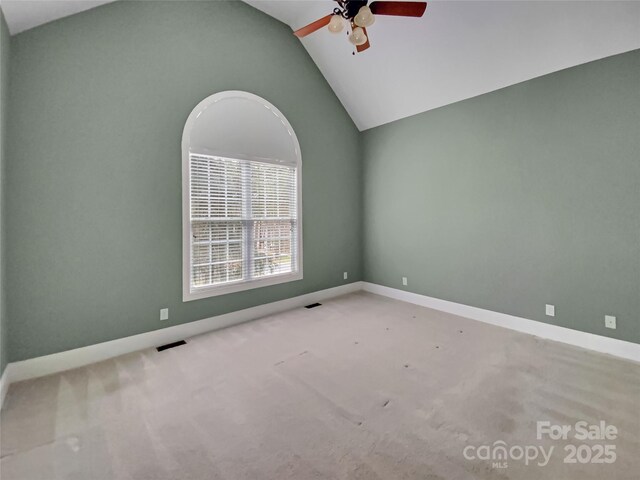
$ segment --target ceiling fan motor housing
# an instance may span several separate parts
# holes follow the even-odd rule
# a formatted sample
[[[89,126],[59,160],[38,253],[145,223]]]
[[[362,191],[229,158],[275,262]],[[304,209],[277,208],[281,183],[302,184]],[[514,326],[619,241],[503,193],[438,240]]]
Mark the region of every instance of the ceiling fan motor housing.
[[[368,1],[366,0],[347,0],[343,1],[337,1],[342,10],[342,16],[347,19],[350,20],[357,15],[360,8],[367,5]]]

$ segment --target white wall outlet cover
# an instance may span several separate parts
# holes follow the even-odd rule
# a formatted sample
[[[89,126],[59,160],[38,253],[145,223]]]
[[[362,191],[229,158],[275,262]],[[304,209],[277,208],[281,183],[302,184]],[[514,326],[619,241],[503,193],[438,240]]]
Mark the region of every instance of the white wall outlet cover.
[[[402,277],[402,283],[405,287],[406,285],[407,287],[408,283],[407,277]]]
[[[554,305],[546,304],[546,315],[549,316],[554,317],[555,315],[555,307]]]
[[[344,272],[343,275],[343,277],[345,280],[348,279],[348,272]]]
[[[160,310],[160,319],[161,321],[168,320],[169,316],[169,310],[168,308],[164,308]]]
[[[608,328],[612,329],[616,329],[616,317],[614,316],[606,315],[605,318],[605,327]]]

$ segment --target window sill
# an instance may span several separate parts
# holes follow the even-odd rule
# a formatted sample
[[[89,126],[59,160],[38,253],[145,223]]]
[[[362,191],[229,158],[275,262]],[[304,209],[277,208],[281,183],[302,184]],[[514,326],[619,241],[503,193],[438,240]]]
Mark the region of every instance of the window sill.
[[[304,278],[301,270],[299,272],[291,274],[284,274],[242,283],[210,287],[203,287],[190,291],[188,285],[183,292],[183,302],[201,299],[254,289],[284,283],[301,280]]]

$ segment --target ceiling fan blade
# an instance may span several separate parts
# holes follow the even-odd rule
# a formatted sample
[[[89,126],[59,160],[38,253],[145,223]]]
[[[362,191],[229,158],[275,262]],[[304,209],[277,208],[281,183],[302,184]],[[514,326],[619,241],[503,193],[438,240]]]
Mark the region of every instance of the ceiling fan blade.
[[[300,38],[302,38],[312,33],[329,24],[330,21],[333,14],[330,14],[317,20],[313,22],[306,26],[299,29],[294,32],[294,35]]]
[[[387,1],[374,1],[370,6],[372,13],[378,15],[406,16],[411,17],[421,17],[424,13],[427,6],[427,2]]]
[[[369,35],[365,27],[362,27],[365,34],[367,38],[367,40],[364,44],[356,46],[356,49],[358,53],[360,53],[365,50],[369,48],[370,48]]]

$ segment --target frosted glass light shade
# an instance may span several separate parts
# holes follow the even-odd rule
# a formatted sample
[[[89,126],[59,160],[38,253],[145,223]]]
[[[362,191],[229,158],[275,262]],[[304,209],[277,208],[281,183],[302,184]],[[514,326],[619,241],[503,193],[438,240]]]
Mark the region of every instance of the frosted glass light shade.
[[[362,6],[354,18],[354,22],[357,26],[364,27],[369,27],[375,23],[375,17],[372,12],[368,6]]]
[[[367,41],[367,37],[364,31],[361,27],[355,27],[353,30],[352,34],[349,36],[349,40],[352,44],[357,46],[365,44]]]
[[[337,15],[333,15],[330,20],[329,24],[328,25],[328,30],[333,33],[339,33],[343,31],[344,27],[344,20],[341,16]]]

